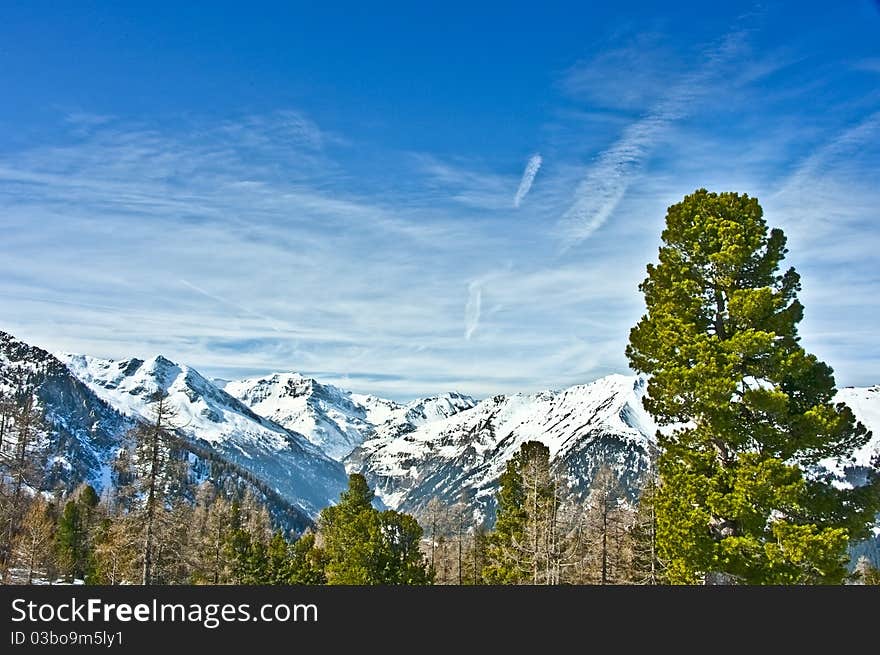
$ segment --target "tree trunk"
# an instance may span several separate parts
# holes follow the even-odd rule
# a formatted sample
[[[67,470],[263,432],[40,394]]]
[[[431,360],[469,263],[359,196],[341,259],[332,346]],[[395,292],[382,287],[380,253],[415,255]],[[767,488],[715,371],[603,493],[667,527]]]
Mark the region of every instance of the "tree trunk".
[[[458,583],[460,587],[463,582],[462,559],[462,508],[459,506],[458,517]]]
[[[533,560],[532,564],[533,572],[533,584],[537,586],[538,580],[538,569],[539,565],[538,556],[538,496],[537,492],[538,488],[538,476],[536,470],[533,475],[533,511],[531,520],[533,532],[533,543],[532,554]]]
[[[31,586],[33,579],[33,574],[36,562],[36,540],[32,538],[30,546],[28,573],[27,584]]]
[[[602,556],[601,579],[601,585],[607,585],[607,559],[608,555],[607,550],[608,515],[607,500],[607,496],[603,494],[602,521]]]
[[[158,473],[159,453],[159,437],[158,426],[152,436],[150,468],[146,509],[146,515],[145,536],[143,554],[143,563],[142,584],[147,585],[151,583],[153,536],[155,509],[154,505],[155,499],[156,482]]]

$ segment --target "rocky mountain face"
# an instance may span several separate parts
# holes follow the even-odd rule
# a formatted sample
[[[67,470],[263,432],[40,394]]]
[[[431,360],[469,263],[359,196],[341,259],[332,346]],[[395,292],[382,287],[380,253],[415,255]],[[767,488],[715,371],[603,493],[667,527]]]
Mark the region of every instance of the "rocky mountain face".
[[[150,399],[156,391],[166,391],[176,416],[172,420],[178,431],[194,444],[205,448],[251,473],[312,518],[324,507],[334,502],[346,484],[345,472],[340,464],[326,455],[302,435],[260,416],[241,402],[216,386],[188,366],[177,364],[161,356],[146,360],[134,359],[116,361],[99,359],[82,355],[58,355],[72,373],[102,400],[127,417],[150,420]]]
[[[32,394],[46,421],[39,450],[44,460],[37,463],[46,472],[39,487],[47,491],[60,488],[69,490],[86,481],[100,492],[112,486],[111,465],[131,429],[150,417],[150,395],[160,389],[167,391],[177,414],[174,420],[187,461],[191,480],[213,479],[212,471],[223,470],[223,476],[237,480],[264,498],[273,514],[291,528],[302,529],[309,525],[319,510],[337,499],[347,480],[343,466],[325,455],[305,438],[260,417],[186,366],[179,366],[162,357],[115,362],[76,355],[54,355],[0,332],[0,391],[6,399],[22,393]]]
[[[846,387],[839,390],[835,400],[843,403],[851,408],[857,420],[864,424],[866,428],[872,432],[872,438],[867,444],[855,452],[851,461],[846,463],[838,463],[839,466],[853,470],[880,466],[880,384],[865,388],[855,387]]]
[[[288,429],[304,435],[313,444],[334,459],[341,460],[372,433],[373,424],[370,420],[370,409],[349,392],[294,373],[276,373],[267,377],[252,378],[229,382],[223,387],[225,391],[249,407],[256,413]],[[389,409],[397,407],[396,403],[388,401]]]
[[[109,485],[110,477],[109,463],[116,454],[120,438],[134,425],[134,421],[100,399],[61,362],[47,351],[27,344],[4,332],[0,332],[0,390],[6,396],[32,389],[51,429],[44,449],[47,459],[43,464],[46,470],[45,489],[60,487],[71,488],[85,480],[100,489]]]

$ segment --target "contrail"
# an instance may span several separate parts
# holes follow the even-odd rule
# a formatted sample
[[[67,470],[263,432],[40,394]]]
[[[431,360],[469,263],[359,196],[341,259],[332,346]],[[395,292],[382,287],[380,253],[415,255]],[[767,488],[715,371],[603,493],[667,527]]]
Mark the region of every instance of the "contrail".
[[[671,124],[689,114],[694,103],[707,93],[721,66],[732,58],[740,51],[745,31],[737,31],[727,35],[715,49],[704,55],[706,62],[702,68],[685,76],[669,95],[661,101],[645,116],[627,127],[620,139],[601,154],[576,189],[574,202],[557,223],[557,228],[567,247],[589,237],[606,222],[625,194],[631,181],[656,143],[664,136]]]
[[[210,292],[180,277],[179,282],[194,291],[206,297],[219,303],[233,308],[247,315],[257,318],[266,322],[270,328],[277,332],[283,331],[283,326],[272,318],[256,312],[216,294]]]
[[[476,282],[472,282],[469,286],[469,295],[465,307],[465,331],[464,338],[469,341],[476,330],[479,324],[481,312],[481,297],[482,293],[480,284]]]
[[[865,143],[872,143],[880,132],[880,110],[870,115],[859,123],[846,130],[834,139],[817,149],[804,159],[776,195],[783,195],[792,191],[800,191],[805,187],[810,185],[813,178],[820,173],[822,169],[828,162],[859,148]]]
[[[540,154],[533,154],[530,158],[525,168],[518,188],[514,198],[514,207],[518,208],[525,197],[529,192],[536,176],[542,164],[542,158]]]

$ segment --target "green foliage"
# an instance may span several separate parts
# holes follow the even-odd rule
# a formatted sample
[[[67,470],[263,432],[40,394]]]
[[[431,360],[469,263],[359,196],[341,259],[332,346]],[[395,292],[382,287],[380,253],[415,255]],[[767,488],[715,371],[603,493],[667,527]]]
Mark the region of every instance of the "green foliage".
[[[520,470],[522,457],[519,452],[507,462],[504,473],[499,478],[499,490],[497,494],[497,508],[495,528],[488,537],[487,557],[488,563],[483,570],[484,579],[490,584],[514,584],[524,578],[527,572],[519,563],[515,550],[517,545],[523,542],[528,514],[525,507],[526,497],[522,476]]]
[[[81,565],[83,558],[84,543],[85,537],[79,508],[74,501],[68,501],[58,521],[56,537],[57,562],[60,570],[68,581],[81,575]]]
[[[56,560],[60,573],[69,581],[75,578],[88,579],[94,567],[92,548],[90,537],[95,509],[100,501],[93,487],[87,484],[80,486],[75,495],[75,500],[71,500],[66,503],[57,524],[55,540],[56,546]]]
[[[633,368],[651,375],[645,405],[661,424],[688,424],[659,439],[662,451],[658,464],[661,485],[655,497],[658,554],[668,563],[667,576],[672,583],[695,583],[715,578],[752,583],[829,583],[842,581],[849,540],[864,538],[880,503],[877,483],[853,490],[836,489],[828,480],[804,476],[804,470],[826,457],[847,457],[871,436],[847,407],[830,402],[835,394],[833,370],[801,347],[796,329],[804,310],[797,298],[801,280],[793,268],[779,274],[779,265],[787,251],[782,230],[768,230],[758,200],[734,193],[713,194],[701,189],[669,208],[657,265],[649,264],[647,279],[640,285],[648,310],[631,332],[626,353]]]
[[[319,519],[319,527],[325,560],[327,584],[352,585],[401,584],[429,584],[433,579],[419,545],[423,531],[413,517],[390,510],[381,512],[372,507],[373,494],[362,475],[353,473],[349,479],[349,488],[341,494],[339,504],[323,509]]]
[[[302,536],[288,548],[287,576],[283,583],[297,585],[321,585],[327,582],[325,571],[326,563],[323,550],[317,548],[315,534],[310,532]]]
[[[97,507],[100,500],[96,491],[91,485],[86,484],[81,489],[77,501],[80,505],[90,511]]]
[[[494,531],[489,535],[486,553],[488,563],[483,569],[483,578],[490,584],[550,583],[558,564],[560,542],[556,533],[556,513],[558,506],[556,495],[556,484],[551,475],[549,449],[539,441],[527,441],[508,462],[500,480],[500,486],[497,496],[497,517]]]
[[[380,513],[371,533],[371,538],[376,544],[378,580],[380,584],[411,585],[422,585],[432,582],[433,573],[428,570],[425,558],[420,548],[420,543],[423,532],[415,518],[410,515],[392,510],[387,510]]]
[[[283,584],[287,583],[289,576],[288,542],[285,540],[281,531],[275,531],[266,549],[265,576],[267,584]]]

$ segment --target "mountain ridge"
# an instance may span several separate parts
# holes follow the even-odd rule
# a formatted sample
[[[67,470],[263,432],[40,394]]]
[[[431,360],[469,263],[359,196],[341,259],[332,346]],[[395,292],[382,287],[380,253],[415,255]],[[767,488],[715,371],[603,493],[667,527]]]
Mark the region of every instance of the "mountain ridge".
[[[160,354],[148,359],[108,360],[79,354],[59,353],[59,359],[100,398],[126,415],[149,420],[150,397],[157,391],[167,391],[171,405],[178,415],[175,422],[180,424],[178,430],[198,442],[204,443],[224,457],[251,472],[313,517],[324,507],[334,502],[345,485],[345,473],[341,466],[303,436],[263,417],[212,383],[191,367],[173,362]]]
[[[257,413],[289,429],[302,434],[331,457],[342,460],[363,442],[375,436],[377,427],[392,422],[398,432],[403,433],[427,422],[447,417],[477,404],[473,398],[454,391],[402,403],[371,395],[357,394],[294,372],[277,372],[268,375],[231,381],[224,385],[224,390],[253,409]]]
[[[0,385],[13,360],[24,366],[47,368],[56,379],[47,409],[59,434],[54,460],[48,463],[56,481],[75,478],[108,484],[107,461],[119,438],[113,436],[146,417],[148,396],[157,389],[167,390],[182,413],[183,429],[193,447],[223,458],[313,518],[344,489],[346,473],[363,472],[385,506],[419,515],[432,497],[452,504],[464,499],[477,517],[492,521],[498,477],[507,461],[526,440],[540,440],[550,448],[552,467],[566,482],[568,494],[583,498],[600,467],[609,467],[630,496],[634,496],[656,453],[656,425],[642,405],[647,383],[643,376],[616,374],[564,389],[494,396],[478,400],[453,391],[403,403],[351,392],[290,371],[215,384],[191,367],[158,355],[148,359],[106,360],[85,355],[51,354],[0,332]],[[840,388],[837,398],[851,406],[857,418],[873,431],[873,438],[849,461],[836,463],[835,475],[841,480],[873,465],[880,456],[880,386]]]

